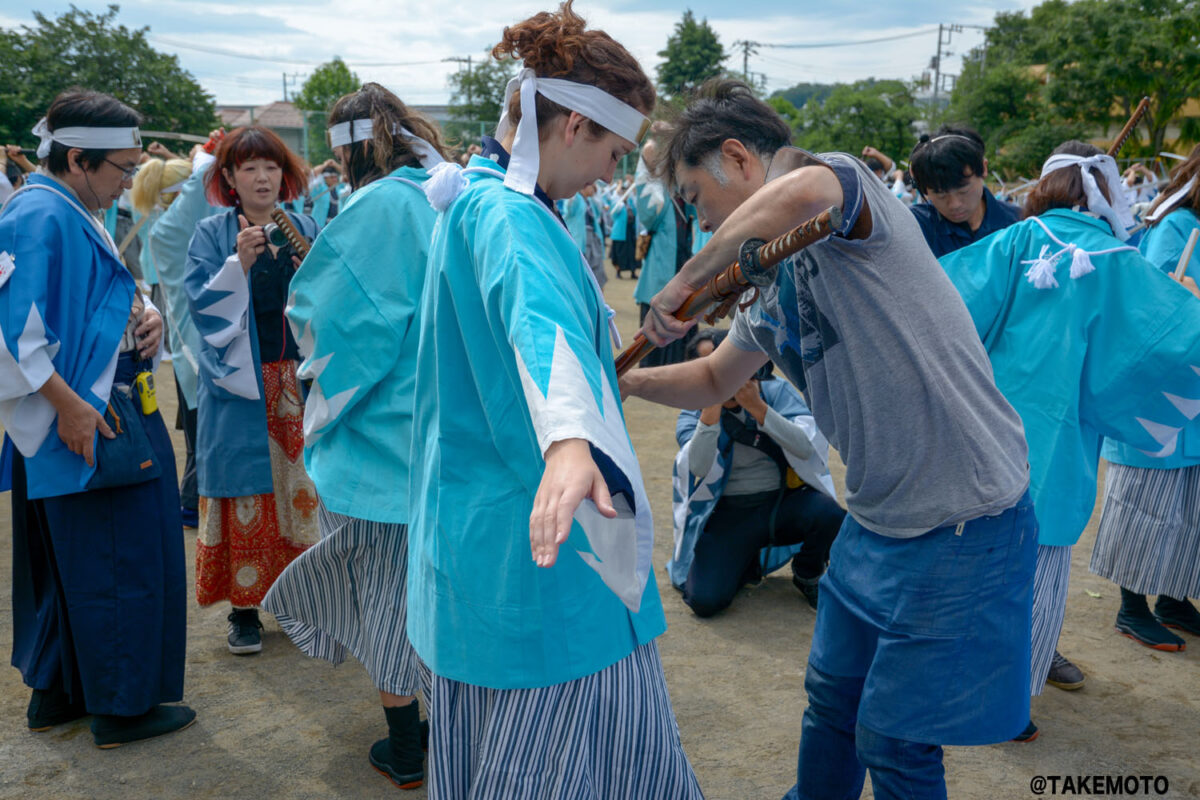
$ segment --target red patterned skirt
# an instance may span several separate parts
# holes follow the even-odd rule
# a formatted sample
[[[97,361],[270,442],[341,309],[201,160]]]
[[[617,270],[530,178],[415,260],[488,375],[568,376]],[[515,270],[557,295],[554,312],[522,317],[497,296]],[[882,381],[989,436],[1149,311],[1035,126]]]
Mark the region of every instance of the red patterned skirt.
[[[317,524],[317,493],[303,466],[303,402],[296,376],[296,363],[290,360],[264,363],[262,369],[268,428],[268,441],[274,493],[232,498],[199,498],[200,521],[196,558],[196,589],[198,605],[205,606],[227,599],[236,607],[257,606],[283,569],[296,557],[319,539]]]

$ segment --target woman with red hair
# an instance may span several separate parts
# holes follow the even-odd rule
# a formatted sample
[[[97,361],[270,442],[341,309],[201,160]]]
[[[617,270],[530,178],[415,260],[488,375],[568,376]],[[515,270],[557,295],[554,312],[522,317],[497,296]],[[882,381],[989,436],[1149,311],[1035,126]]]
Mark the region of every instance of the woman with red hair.
[[[230,600],[228,647],[237,656],[261,651],[257,606],[276,578],[291,560],[317,540],[315,490],[302,464],[304,400],[295,375],[300,353],[284,316],[289,283],[297,262],[292,247],[269,244],[264,231],[277,204],[295,198],[304,187],[304,165],[270,129],[251,125],[232,132],[219,143],[205,183],[210,202],[230,208],[227,212],[200,221],[189,245],[186,286],[191,314],[203,342],[199,356],[198,419],[196,451],[200,515],[196,570],[197,599],[200,606]],[[311,217],[288,212],[289,218],[308,240],[317,234]]]

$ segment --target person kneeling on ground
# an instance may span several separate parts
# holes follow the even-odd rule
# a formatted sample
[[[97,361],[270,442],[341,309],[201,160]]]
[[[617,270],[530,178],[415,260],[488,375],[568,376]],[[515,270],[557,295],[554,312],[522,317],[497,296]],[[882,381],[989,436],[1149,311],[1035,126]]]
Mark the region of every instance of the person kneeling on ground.
[[[785,382],[775,379],[770,361],[730,399],[701,410],[682,410],[677,423],[676,437],[681,449],[675,460],[675,557],[667,565],[673,584],[682,591],[684,602],[700,617],[709,617],[729,606],[738,589],[765,576],[791,559],[793,582],[815,610],[818,598],[818,581],[828,561],[829,550],[846,514],[835,501],[836,493],[827,468],[828,445],[798,392]],[[691,357],[707,357],[725,337],[726,331],[711,329],[700,333],[691,347]]]

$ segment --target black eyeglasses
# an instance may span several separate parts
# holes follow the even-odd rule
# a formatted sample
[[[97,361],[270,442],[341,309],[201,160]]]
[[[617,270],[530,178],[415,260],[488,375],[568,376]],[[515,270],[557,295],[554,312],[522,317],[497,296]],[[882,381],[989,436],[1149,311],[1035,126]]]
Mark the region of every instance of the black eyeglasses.
[[[102,159],[107,163],[121,170],[123,180],[132,180],[140,169],[140,164],[130,168],[123,167],[107,158]]]

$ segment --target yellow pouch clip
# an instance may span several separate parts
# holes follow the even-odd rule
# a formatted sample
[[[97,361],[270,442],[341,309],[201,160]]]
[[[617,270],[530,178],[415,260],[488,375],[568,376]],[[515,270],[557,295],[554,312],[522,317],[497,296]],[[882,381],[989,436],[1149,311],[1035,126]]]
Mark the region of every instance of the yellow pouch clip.
[[[136,375],[133,385],[141,406],[142,413],[149,416],[158,410],[153,372],[145,371]]]

